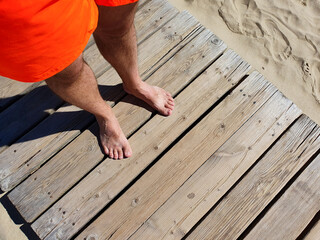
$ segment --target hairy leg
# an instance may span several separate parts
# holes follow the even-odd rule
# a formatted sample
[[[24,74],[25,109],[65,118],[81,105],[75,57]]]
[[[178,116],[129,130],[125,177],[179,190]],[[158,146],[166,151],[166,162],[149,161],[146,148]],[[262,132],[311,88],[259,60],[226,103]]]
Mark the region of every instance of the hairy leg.
[[[101,143],[105,152],[110,158],[121,159],[124,157],[130,157],[132,153],[130,146],[120,127],[120,126],[110,107],[102,98],[99,92],[96,79],[91,69],[84,61],[82,55],[81,55],[68,67],[54,76],[46,80],[47,85],[59,96],[66,101],[83,109],[95,115],[100,127],[100,133]]]
[[[99,17],[98,26],[94,33],[94,37],[97,45],[101,53],[108,62],[115,68],[122,80],[125,91],[145,101],[160,113],[167,116],[171,114],[174,107],[174,101],[170,94],[161,88],[149,85],[141,80],[138,70],[136,34],[133,22],[137,4],[136,3],[126,5],[117,7],[112,7],[98,6],[99,10]]]

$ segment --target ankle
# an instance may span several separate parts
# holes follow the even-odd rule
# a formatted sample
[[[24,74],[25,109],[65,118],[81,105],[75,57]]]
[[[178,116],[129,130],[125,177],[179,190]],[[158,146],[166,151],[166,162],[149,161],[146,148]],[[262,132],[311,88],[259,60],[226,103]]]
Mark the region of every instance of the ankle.
[[[147,89],[146,88],[147,84],[145,82],[141,81],[142,82],[138,82],[133,84],[127,84],[123,83],[123,87],[126,92],[130,94],[136,95],[137,94],[143,94],[145,93]]]

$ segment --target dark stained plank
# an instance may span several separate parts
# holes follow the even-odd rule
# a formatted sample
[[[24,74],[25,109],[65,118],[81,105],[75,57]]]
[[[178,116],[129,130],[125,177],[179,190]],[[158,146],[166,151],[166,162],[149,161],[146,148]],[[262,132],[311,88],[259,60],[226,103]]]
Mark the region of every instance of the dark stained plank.
[[[315,123],[303,115],[297,121],[276,143],[259,161],[232,190],[206,217],[189,236],[187,239],[236,239],[281,190],[285,185],[310,158],[320,147],[320,130]]]

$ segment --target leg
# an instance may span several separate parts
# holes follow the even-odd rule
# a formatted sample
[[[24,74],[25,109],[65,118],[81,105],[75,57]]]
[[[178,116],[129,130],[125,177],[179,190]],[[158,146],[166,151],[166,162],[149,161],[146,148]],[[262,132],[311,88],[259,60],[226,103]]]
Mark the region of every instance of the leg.
[[[137,4],[136,3],[126,5],[117,7],[112,7],[98,6],[99,10],[99,15],[98,26],[94,33],[94,37],[97,45],[101,53],[108,62],[115,68],[122,80],[125,91],[145,101],[160,113],[167,116],[171,114],[174,107],[174,101],[170,94],[164,90],[155,86],[151,86],[141,80],[138,70],[136,36],[133,22]]]
[[[83,60],[82,54],[78,59],[65,69],[54,76],[46,80],[46,82],[51,89],[64,100],[85,110],[95,115],[100,127],[100,133],[101,143],[106,154],[115,159],[121,159],[124,157],[130,157],[132,153],[130,146],[120,127],[118,122],[111,109],[102,98],[98,89],[97,82],[91,69]]]

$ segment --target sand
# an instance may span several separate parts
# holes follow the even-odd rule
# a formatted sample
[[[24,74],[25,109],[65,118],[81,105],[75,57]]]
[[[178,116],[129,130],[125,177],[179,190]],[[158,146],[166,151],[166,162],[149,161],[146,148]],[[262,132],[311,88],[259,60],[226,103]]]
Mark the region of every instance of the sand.
[[[27,240],[27,238],[20,229],[20,226],[14,223],[11,219],[9,215],[3,205],[0,202],[0,240]]]
[[[291,100],[306,114],[314,121],[320,125],[320,62],[319,54],[320,44],[320,0],[216,0],[169,0],[169,2],[180,10],[187,10],[201,22],[204,26],[208,28],[228,45],[232,49],[252,65],[254,69],[260,72],[282,92],[285,96]]]

